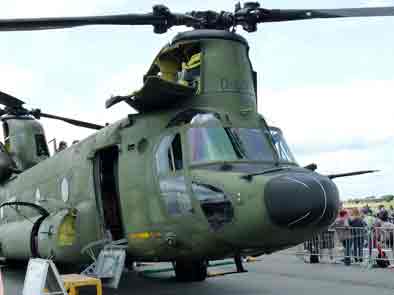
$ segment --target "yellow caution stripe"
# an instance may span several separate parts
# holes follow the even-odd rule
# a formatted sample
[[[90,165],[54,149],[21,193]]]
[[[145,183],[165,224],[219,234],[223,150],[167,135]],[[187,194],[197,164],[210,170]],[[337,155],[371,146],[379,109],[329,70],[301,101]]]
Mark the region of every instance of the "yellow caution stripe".
[[[132,233],[128,234],[129,239],[144,240],[152,238],[160,238],[161,236],[162,235],[158,232],[140,232],[136,233]]]

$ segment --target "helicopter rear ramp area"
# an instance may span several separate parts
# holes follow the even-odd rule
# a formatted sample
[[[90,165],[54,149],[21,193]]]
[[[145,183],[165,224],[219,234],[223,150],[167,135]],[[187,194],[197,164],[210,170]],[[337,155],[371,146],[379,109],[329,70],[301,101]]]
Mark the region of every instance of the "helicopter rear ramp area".
[[[210,273],[216,275],[201,283],[177,283],[169,264],[149,264],[139,268],[139,271],[144,271],[144,275],[137,275],[132,272],[124,273],[118,290],[103,289],[103,294],[111,295],[142,294],[199,294],[216,295],[239,294],[252,295],[256,294],[293,295],[309,294],[330,295],[344,294],[351,295],[368,295],[375,294],[384,295],[393,294],[394,289],[393,270],[387,269],[367,269],[356,265],[347,267],[341,264],[306,264],[299,259],[284,252],[263,257],[258,262],[246,263],[247,273],[225,275],[223,277],[220,273],[231,271],[236,267],[231,263],[210,268]],[[23,283],[24,274],[20,271],[2,268],[3,278],[5,285],[5,295],[12,294],[20,294],[21,285],[18,290],[18,283]],[[95,290],[81,290],[80,295],[89,295],[94,294]]]

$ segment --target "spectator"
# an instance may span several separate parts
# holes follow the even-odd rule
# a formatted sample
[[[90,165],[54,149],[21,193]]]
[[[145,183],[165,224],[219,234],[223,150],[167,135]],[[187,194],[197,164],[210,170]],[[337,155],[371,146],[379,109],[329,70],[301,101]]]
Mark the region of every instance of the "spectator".
[[[59,144],[57,151],[58,152],[59,152],[67,148],[67,143],[65,141],[61,141]]]
[[[389,215],[388,211],[384,208],[384,205],[380,205],[379,208],[377,215],[377,219],[378,217],[380,221],[383,222],[383,220],[384,220],[388,219]]]
[[[394,209],[392,205],[391,204],[388,211],[389,215],[389,221],[392,223],[394,223]]]
[[[365,217],[369,215],[371,213],[372,215],[372,211],[368,210],[366,207],[362,207],[364,208],[361,208],[360,213],[361,213],[361,217],[365,220]]]
[[[379,227],[380,225],[380,221],[373,215],[372,210],[367,212],[367,214],[363,216],[363,219],[366,224],[367,229],[368,233],[368,243],[369,257],[372,257],[372,250],[373,246],[375,243],[375,237],[374,239],[375,233],[375,227]]]
[[[345,254],[344,263],[345,265],[349,265],[351,264],[351,260],[350,256],[351,252],[351,245],[352,243],[350,227],[349,218],[348,212],[344,209],[343,209],[339,211],[339,216],[334,223],[333,226],[337,232],[338,238],[342,243],[345,250]]]
[[[356,262],[362,262],[363,258],[363,249],[366,231],[365,233],[365,229],[367,225],[364,221],[360,214],[359,210],[355,207],[352,211],[352,216],[350,220],[349,219],[349,223],[351,227],[351,231],[353,247],[353,253]]]
[[[366,205],[362,207],[361,212],[365,214],[366,216],[368,213],[372,214],[372,211],[368,204],[366,204]]]
[[[389,216],[387,211],[385,211],[380,214],[381,224],[380,226],[381,228],[380,240],[383,244],[384,248],[389,248],[393,249],[394,239],[394,224],[392,224],[389,220]]]
[[[378,213],[377,213],[379,218],[381,217],[378,215],[382,214],[386,214],[383,212],[387,212],[387,211],[384,205],[382,204],[378,206]]]
[[[363,218],[364,222],[365,222],[368,229],[372,229],[373,227],[377,225],[378,221],[378,219],[373,215],[372,211],[368,211],[366,214],[363,212],[364,213]]]

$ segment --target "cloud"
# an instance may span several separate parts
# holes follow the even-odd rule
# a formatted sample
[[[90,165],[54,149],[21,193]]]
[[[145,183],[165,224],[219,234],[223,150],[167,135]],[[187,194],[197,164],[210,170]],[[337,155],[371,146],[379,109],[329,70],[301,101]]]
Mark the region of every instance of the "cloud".
[[[369,174],[351,177],[338,178],[334,181],[338,184],[342,199],[347,199],[353,197],[364,197],[370,195],[374,195],[378,196],[393,193],[394,189],[393,179],[394,173],[394,157],[393,150],[394,142],[388,142],[388,143],[370,147],[369,149],[359,150],[342,150],[330,152],[318,152],[307,154],[303,154],[297,158],[302,165],[313,162],[318,164],[318,171],[323,174],[330,174],[372,169],[373,170],[381,170],[377,173]]]
[[[256,52],[255,65],[261,63],[271,79],[264,77],[268,84],[260,83],[260,111],[273,124],[282,128],[300,163],[318,162],[320,171],[332,173],[370,168],[382,169],[382,173],[372,176],[338,180],[341,190],[347,195],[394,190],[389,187],[392,182],[388,173],[394,174],[393,152],[391,139],[394,134],[394,80],[378,81],[362,80],[339,84],[328,84],[328,75],[334,73],[334,77],[354,78],[354,71],[382,73],[391,58],[390,43],[379,43],[371,37],[377,35],[376,40],[384,37],[385,30],[371,31],[354,18],[355,31],[350,31],[342,24],[343,20],[320,26],[318,21],[311,23],[288,24],[267,26],[268,39],[264,41],[265,52],[262,48],[262,34],[249,35],[250,43]],[[111,26],[87,29],[28,33],[4,33],[3,38],[8,42],[1,50],[0,79],[3,89],[50,112],[99,123],[112,122],[133,111],[123,103],[104,111],[104,102],[110,95],[126,94],[140,87],[142,76],[159,49],[172,33],[183,30],[175,27],[168,35],[153,35],[151,27],[141,27],[128,31],[115,29]],[[157,1],[136,1],[118,0],[54,1],[44,0],[30,1],[14,0],[0,3],[0,18],[11,17],[33,17],[148,12]],[[70,141],[83,138],[93,131],[50,120],[43,119],[48,140],[54,137]],[[207,7],[205,2],[192,0],[188,1],[169,1],[165,4],[174,12],[189,11],[193,9],[220,9],[232,10],[234,1],[216,1]],[[319,82],[302,78],[302,85],[308,86],[277,90],[265,85],[295,85],[288,82],[300,83],[298,77],[307,77],[306,72],[319,76],[325,85],[315,85]],[[345,54],[360,55],[356,71],[353,64],[343,62],[351,57]],[[368,5],[393,5],[394,1],[364,1]],[[367,61],[372,58],[381,58],[383,66],[372,67]],[[370,44],[379,48],[370,55],[365,54]],[[300,2],[294,3],[287,1],[287,5],[307,6]],[[309,1],[307,5],[322,6],[315,1]],[[368,38],[368,44],[356,42]],[[320,39],[323,48],[316,49]],[[384,75],[375,74],[376,80]],[[335,40],[331,35],[343,37]],[[352,44],[344,42],[352,38]],[[253,46],[253,35],[257,42]],[[300,31],[307,27],[310,31]],[[271,67],[267,60],[272,60]]]
[[[163,4],[167,6],[171,11],[180,13],[193,10],[203,10],[212,9],[221,10],[225,9],[231,11],[235,5],[233,1],[220,0],[213,2],[208,6],[205,2],[195,0],[185,1],[166,1],[166,4],[161,1],[139,1],[117,0],[108,1],[104,0],[86,0],[82,1],[76,0],[61,1],[43,0],[30,1],[20,0],[14,0],[0,3],[0,18],[38,17],[49,17],[73,15],[107,14],[118,13],[147,13],[151,12],[154,5]]]
[[[394,192],[393,178],[394,172],[394,80],[384,81],[356,81],[341,84],[313,86],[302,88],[292,88],[282,91],[271,89],[262,89],[261,96],[260,111],[267,119],[270,124],[277,125],[281,128],[300,165],[305,165],[313,162],[318,164],[319,171],[326,174],[346,172],[370,169],[380,169],[380,173],[369,175],[345,178],[336,180],[343,198],[348,198],[353,196],[380,195]]]
[[[0,71],[1,91],[7,92],[12,95],[21,97],[23,101],[23,97],[27,97],[33,92],[37,91],[42,84],[42,80],[39,74],[34,73],[25,68],[10,64],[0,64]]]
[[[264,104],[260,103],[260,111],[270,123],[282,127],[290,143],[298,146],[300,150],[310,150],[310,146],[324,146],[329,148],[346,145],[367,145],[386,140],[394,135],[394,102],[393,98],[394,88],[394,80],[385,81],[357,81],[340,85],[311,86],[306,88],[294,88],[282,91],[278,91],[270,89],[262,89],[261,98]]]
[[[123,0],[113,0],[109,2],[104,0],[87,0],[83,1],[75,0],[62,1],[42,0],[32,1],[14,0],[12,1],[2,2],[0,5],[0,17],[3,18],[37,17],[49,17],[73,15],[86,15],[95,13],[115,7],[124,5],[127,1]]]
[[[99,100],[103,102],[109,98],[114,95],[128,95],[140,89],[143,85],[143,76],[149,68],[150,64],[133,64],[132,66],[128,66],[120,72],[116,73],[109,77],[105,84],[99,85],[96,96]],[[107,113],[106,118],[111,122],[119,119],[124,117],[130,113],[135,113],[135,110],[134,110],[123,102],[118,104],[105,111]]]
[[[379,140],[368,140],[364,138],[354,138],[351,142],[347,141],[341,142],[337,141],[333,141],[329,143],[312,143],[309,145],[304,144],[299,146],[294,146],[294,151],[299,155],[305,154],[317,151],[322,152],[332,152],[344,150],[363,150],[372,148],[383,145],[390,144],[394,147],[394,137],[392,138],[387,138]]]
[[[390,6],[394,5],[394,1],[392,0],[367,0],[362,3],[361,6],[370,7],[388,6]]]
[[[81,101],[70,104],[64,108],[61,115],[79,119],[98,124],[112,123],[120,119],[126,117],[129,113],[136,113],[131,107],[122,102],[114,106],[107,110],[103,108],[105,100],[112,95],[125,95],[130,94],[142,87],[142,76],[147,70],[149,65],[137,64],[127,67],[123,70],[110,76],[104,83],[98,85],[91,95],[98,104],[92,105],[90,109],[83,109],[79,106]],[[78,139],[80,140],[95,132],[94,130],[76,127],[63,122],[54,120],[43,119],[41,120],[45,127],[46,136],[48,141],[56,138],[58,142],[62,139],[70,144],[72,141]],[[65,94],[61,94],[58,100],[65,102],[72,102],[76,99]],[[78,105],[77,109],[74,105]]]

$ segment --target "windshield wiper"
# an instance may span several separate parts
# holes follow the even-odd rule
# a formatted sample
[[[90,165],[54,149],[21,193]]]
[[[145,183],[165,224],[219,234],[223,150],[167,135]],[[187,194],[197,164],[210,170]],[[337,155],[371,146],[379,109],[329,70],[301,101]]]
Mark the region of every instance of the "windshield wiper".
[[[226,132],[235,151],[241,160],[242,159],[246,159],[247,157],[245,149],[242,142],[239,138],[237,134],[233,132],[230,128],[225,128],[225,132]]]
[[[254,176],[266,174],[279,171],[287,170],[290,168],[288,167],[274,167],[276,168],[271,168],[257,172],[253,173],[246,174],[241,176],[241,178],[247,180],[247,181],[251,181],[252,180]]]

